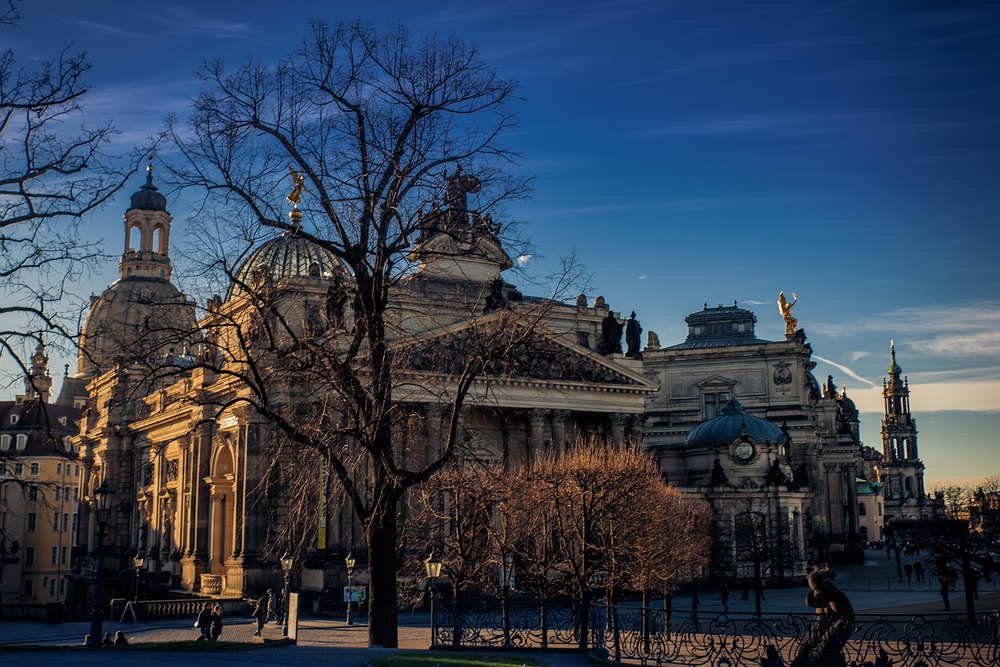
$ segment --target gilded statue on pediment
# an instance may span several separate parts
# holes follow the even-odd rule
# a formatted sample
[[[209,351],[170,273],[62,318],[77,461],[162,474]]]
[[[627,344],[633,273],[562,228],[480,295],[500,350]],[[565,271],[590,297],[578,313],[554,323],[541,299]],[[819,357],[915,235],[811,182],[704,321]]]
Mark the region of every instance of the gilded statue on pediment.
[[[779,310],[784,320],[786,327],[786,335],[793,335],[797,332],[798,326],[798,320],[792,316],[791,309],[797,301],[797,294],[793,292],[793,301],[790,303],[787,302],[783,291],[780,292],[778,300]]]

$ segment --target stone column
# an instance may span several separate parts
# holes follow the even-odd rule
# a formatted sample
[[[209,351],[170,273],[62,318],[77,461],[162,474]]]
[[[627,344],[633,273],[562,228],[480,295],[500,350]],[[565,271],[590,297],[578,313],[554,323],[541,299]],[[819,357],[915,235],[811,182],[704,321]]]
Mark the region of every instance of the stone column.
[[[614,445],[623,445],[625,436],[625,428],[629,419],[629,415],[625,413],[613,413],[609,418],[611,433],[611,440]]]
[[[551,414],[551,426],[552,438],[551,445],[553,450],[557,456],[561,456],[566,450],[567,445],[566,440],[566,421],[572,412],[568,410],[553,410]]]
[[[424,409],[426,422],[426,442],[424,464],[428,465],[433,461],[440,456],[441,448],[443,407],[439,404],[426,404]]]
[[[531,409],[529,413],[530,430],[527,457],[530,460],[537,456],[543,451],[544,441],[544,430],[545,420],[550,411],[543,409]]]

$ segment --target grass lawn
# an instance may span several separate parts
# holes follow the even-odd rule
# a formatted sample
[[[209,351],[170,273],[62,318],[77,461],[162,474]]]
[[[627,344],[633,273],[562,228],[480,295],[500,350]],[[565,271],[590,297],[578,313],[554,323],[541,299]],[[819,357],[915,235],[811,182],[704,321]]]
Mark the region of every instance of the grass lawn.
[[[373,667],[508,667],[512,666],[519,667],[526,665],[539,665],[535,661],[522,658],[488,654],[477,654],[442,652],[421,652],[401,654],[379,658],[372,661]]]

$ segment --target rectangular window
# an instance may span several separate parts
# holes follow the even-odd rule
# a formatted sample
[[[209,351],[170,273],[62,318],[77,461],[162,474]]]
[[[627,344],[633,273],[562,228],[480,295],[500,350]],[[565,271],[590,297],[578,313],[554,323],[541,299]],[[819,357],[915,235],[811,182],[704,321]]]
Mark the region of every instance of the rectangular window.
[[[5,461],[0,461],[0,476],[3,476],[7,474],[7,462]]]
[[[62,546],[60,556],[60,564],[65,565],[67,564],[68,548],[67,546]]]
[[[17,476],[21,476],[23,473],[23,463],[19,462],[17,462],[14,466],[14,475]]]
[[[883,507],[880,503],[878,506],[878,516],[882,516],[883,514]]]
[[[0,530],[2,530],[6,529],[6,522],[7,514],[4,510],[4,512],[0,512]]]
[[[65,593],[66,585],[66,579],[62,577],[59,581],[59,591],[60,595],[66,594]]]
[[[35,562],[35,548],[32,546],[27,546],[24,550],[24,562],[25,566],[33,566]]]
[[[72,525],[72,530],[74,534],[77,532],[78,528],[79,513],[78,512],[73,514]]]
[[[51,549],[51,565],[54,566],[58,564],[58,547],[54,546]]]
[[[38,488],[32,485],[28,489],[28,502],[36,502],[38,499]]]
[[[716,392],[714,393],[706,393],[704,398],[705,410],[705,419],[711,419],[720,415],[722,409],[730,399],[730,392]]]
[[[858,512],[859,516],[866,516],[866,507],[864,503],[859,503],[858,508]]]
[[[69,513],[63,513],[62,529],[64,532],[69,530]]]
[[[78,500],[78,487],[73,487],[73,500],[76,501]]]
[[[26,579],[23,586],[24,590],[24,596],[29,598],[33,596],[33,581],[30,579]]]
[[[61,462],[56,464],[56,469],[55,473],[57,476],[61,475],[62,470],[62,466]]]
[[[70,488],[69,486],[65,486],[64,488],[63,486],[63,496],[64,500],[68,502],[70,499]]]
[[[58,487],[55,487],[55,502],[61,502],[62,498],[62,494],[61,487],[56,486]]]
[[[50,598],[51,597],[55,597],[56,593],[56,579],[54,578],[50,580],[49,591]]]
[[[37,514],[34,512],[29,512],[27,515],[27,524],[26,529],[28,532],[32,532],[36,530],[37,522]]]
[[[75,477],[79,477],[80,472],[80,468],[77,464],[74,468],[74,475]]]

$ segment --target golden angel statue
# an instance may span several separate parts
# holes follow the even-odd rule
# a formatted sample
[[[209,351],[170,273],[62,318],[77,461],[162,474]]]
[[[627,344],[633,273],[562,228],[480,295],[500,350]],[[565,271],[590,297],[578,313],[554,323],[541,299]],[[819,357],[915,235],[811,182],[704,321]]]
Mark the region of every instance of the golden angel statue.
[[[311,191],[305,187],[305,175],[295,171],[293,167],[289,166],[288,168],[294,184],[291,192],[287,195],[286,199],[290,203],[297,209],[303,192],[311,194]]]
[[[794,335],[798,329],[798,320],[792,316],[791,309],[797,301],[797,294],[793,292],[793,301],[790,303],[787,302],[783,291],[780,292],[778,300],[779,310],[785,322],[786,328],[786,335]]]

